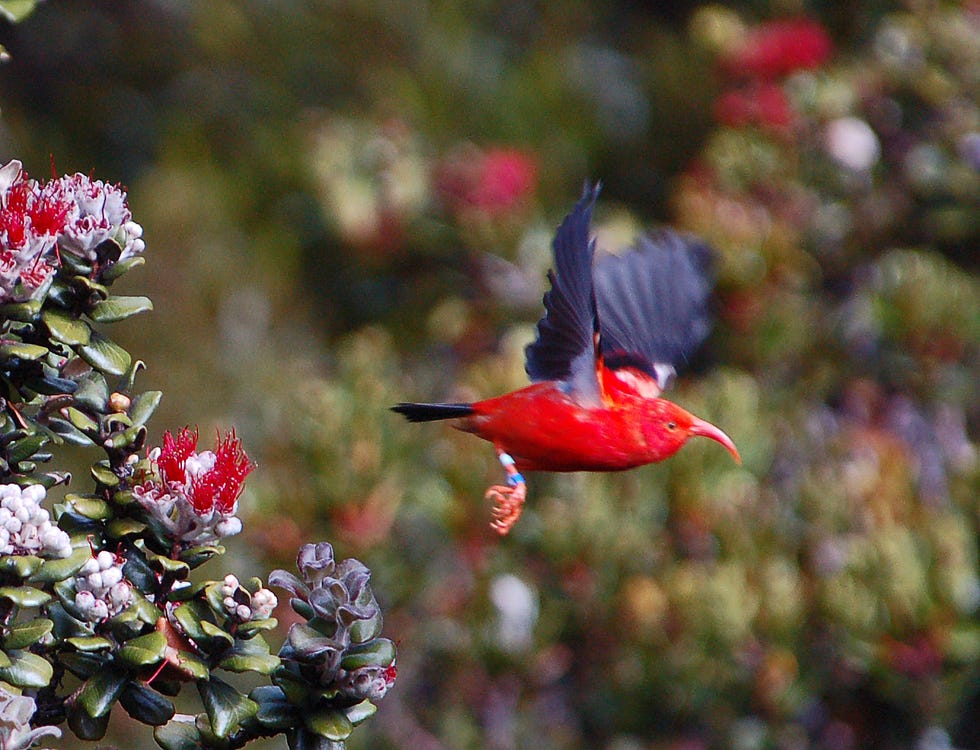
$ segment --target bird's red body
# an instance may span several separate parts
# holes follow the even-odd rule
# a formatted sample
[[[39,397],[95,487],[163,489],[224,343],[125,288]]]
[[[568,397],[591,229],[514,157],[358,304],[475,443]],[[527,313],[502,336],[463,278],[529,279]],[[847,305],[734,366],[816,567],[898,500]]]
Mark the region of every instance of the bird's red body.
[[[533,384],[510,393],[473,403],[402,403],[392,408],[414,422],[457,418],[456,426],[492,443],[508,475],[508,486],[493,486],[486,495],[494,501],[494,529],[506,534],[519,517],[527,490],[521,471],[619,471],[666,459],[676,453],[690,437],[703,436],[719,442],[740,462],[736,446],[723,431],[660,396],[676,362],[686,359],[707,334],[707,247],[669,232],[640,240],[636,249],[622,256],[606,256],[593,263],[594,244],[589,237],[591,210],[599,189],[589,189],[559,227],[553,242],[557,269],[549,275],[552,287],[544,299],[546,314],[538,324],[538,339],[526,348],[526,368]]]
[[[459,421],[458,427],[491,442],[511,455],[520,471],[621,471],[670,458],[694,434],[717,439],[737,457],[734,445],[720,430],[690,414],[666,399],[643,397],[636,387],[644,382],[640,374],[623,383],[613,372],[603,370],[605,386],[602,405],[588,407],[581,405],[559,383],[552,381],[537,383],[504,395],[474,403],[473,415]]]

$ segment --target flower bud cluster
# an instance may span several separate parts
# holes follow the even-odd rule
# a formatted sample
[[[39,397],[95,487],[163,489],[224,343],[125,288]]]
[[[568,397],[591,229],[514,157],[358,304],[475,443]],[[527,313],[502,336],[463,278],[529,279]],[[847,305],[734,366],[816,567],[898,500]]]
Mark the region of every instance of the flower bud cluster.
[[[254,594],[250,594],[240,583],[236,576],[229,574],[224,579],[221,587],[222,603],[227,614],[239,623],[268,619],[278,604],[277,598],[269,589],[263,588],[258,589]]]
[[[221,439],[214,451],[197,451],[198,433],[185,427],[175,436],[168,431],[164,436],[164,445],[149,452],[149,461],[156,471],[145,481],[134,488],[134,496],[162,528],[170,538],[187,546],[212,544],[223,538],[239,533],[243,526],[236,514],[238,498],[244,486],[244,480],[253,467],[233,431]]]
[[[110,239],[116,241],[121,249],[119,260],[141,253],[144,248],[141,225],[134,222],[126,201],[126,193],[121,188],[77,174],[43,183],[28,178],[19,161],[13,160],[0,168],[0,302],[21,301],[43,297],[60,263],[59,252],[64,251],[88,260],[95,260],[95,247]]]
[[[61,737],[61,731],[58,727],[48,726],[32,728],[30,722],[36,711],[36,704],[35,699],[27,696],[11,694],[0,686],[0,747],[4,750],[25,750],[31,747],[42,737],[46,736]]]
[[[123,577],[123,569],[124,559],[116,556],[104,549],[88,560],[79,571],[75,579],[75,604],[88,622],[99,622],[115,615],[126,609],[133,602],[133,594],[131,586]]]
[[[70,538],[67,534],[51,522],[48,511],[39,505],[46,495],[46,489],[39,484],[23,488],[15,484],[0,485],[0,555],[23,555],[30,554],[48,557],[61,558],[69,556],[72,550]]]
[[[389,639],[378,637],[382,627],[381,611],[369,584],[370,570],[353,558],[335,563],[332,546],[328,543],[303,545],[298,556],[297,565],[303,580],[284,571],[274,571],[269,582],[293,593],[292,606],[309,621],[292,627],[280,654],[288,670],[308,681],[320,691],[334,691],[346,700],[378,700],[384,696],[396,679],[395,648]]]

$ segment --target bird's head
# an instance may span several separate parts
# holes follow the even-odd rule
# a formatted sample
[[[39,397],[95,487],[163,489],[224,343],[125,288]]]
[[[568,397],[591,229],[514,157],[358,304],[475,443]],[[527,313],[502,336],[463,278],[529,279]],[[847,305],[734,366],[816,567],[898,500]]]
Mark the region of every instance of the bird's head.
[[[655,457],[653,460],[661,460],[672,456],[692,437],[700,436],[709,438],[721,444],[730,453],[737,463],[741,464],[741,458],[735,445],[731,438],[716,426],[691,414],[675,404],[664,399],[655,398],[646,400],[642,428],[648,448]]]

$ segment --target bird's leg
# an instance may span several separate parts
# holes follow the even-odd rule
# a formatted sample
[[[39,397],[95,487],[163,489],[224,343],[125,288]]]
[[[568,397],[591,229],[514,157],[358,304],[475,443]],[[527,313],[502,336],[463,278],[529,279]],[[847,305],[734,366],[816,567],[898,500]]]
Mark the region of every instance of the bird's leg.
[[[498,448],[497,453],[500,462],[507,473],[507,486],[497,485],[490,487],[486,494],[485,498],[493,502],[491,527],[501,535],[505,535],[509,532],[520,516],[526,496],[527,486],[523,476],[516,470],[514,458],[504,451]]]

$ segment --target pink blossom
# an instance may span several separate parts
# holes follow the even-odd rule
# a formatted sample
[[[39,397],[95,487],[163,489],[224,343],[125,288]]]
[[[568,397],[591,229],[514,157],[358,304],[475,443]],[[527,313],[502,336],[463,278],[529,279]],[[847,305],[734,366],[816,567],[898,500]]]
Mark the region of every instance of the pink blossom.
[[[241,522],[236,516],[238,499],[244,487],[244,480],[254,467],[243,450],[240,441],[233,431],[219,439],[214,451],[197,451],[198,431],[185,427],[175,435],[168,431],[164,434],[163,446],[150,451],[149,458],[155,472],[134,489],[134,494],[146,510],[157,519],[176,541],[198,544],[210,543],[222,537],[237,534],[241,529]]]
[[[536,159],[526,152],[517,149],[501,147],[482,152],[474,149],[462,150],[451,157],[443,166],[437,178],[440,191],[454,210],[463,211],[475,210],[492,217],[509,212],[522,206],[536,190],[538,167]]]

